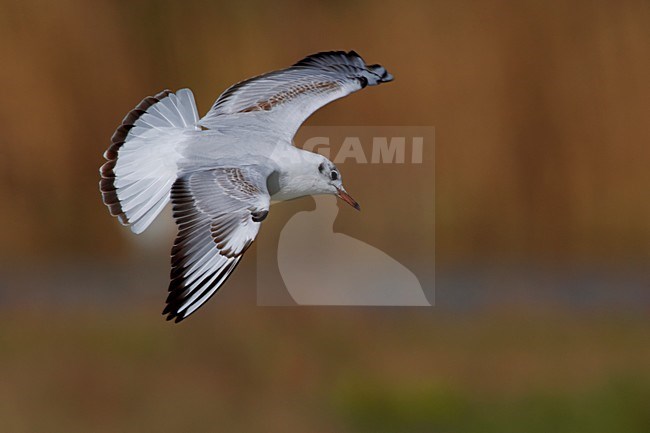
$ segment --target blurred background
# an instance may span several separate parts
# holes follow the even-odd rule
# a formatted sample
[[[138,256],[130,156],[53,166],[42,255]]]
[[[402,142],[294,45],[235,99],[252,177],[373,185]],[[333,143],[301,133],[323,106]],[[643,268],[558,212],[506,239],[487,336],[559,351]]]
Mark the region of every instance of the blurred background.
[[[643,1],[538,2],[534,1],[295,2],[139,1],[4,1],[0,1],[0,78],[4,98],[0,108],[0,223],[3,228],[0,262],[0,432],[272,431],[325,432],[563,432],[650,431],[650,169],[650,3]],[[166,293],[171,230],[163,221],[138,238],[109,216],[98,191],[98,170],[110,137],[124,115],[144,97],[164,89],[193,88],[201,114],[233,82],[293,63],[310,53],[334,49],[356,50],[370,63],[381,63],[397,77],[392,84],[368,90],[322,109],[307,122],[312,125],[421,125],[436,127],[436,306],[428,309],[255,307],[255,251],[251,251],[226,286],[196,316],[174,327],[159,315]],[[396,206],[382,212],[340,213],[339,230],[362,225],[365,240],[408,257],[410,245],[389,225],[408,220],[410,209]],[[381,209],[382,193],[352,165],[344,169],[347,183],[361,203]],[[264,229],[271,233],[283,220],[271,213]],[[292,203],[275,214],[290,215]]]

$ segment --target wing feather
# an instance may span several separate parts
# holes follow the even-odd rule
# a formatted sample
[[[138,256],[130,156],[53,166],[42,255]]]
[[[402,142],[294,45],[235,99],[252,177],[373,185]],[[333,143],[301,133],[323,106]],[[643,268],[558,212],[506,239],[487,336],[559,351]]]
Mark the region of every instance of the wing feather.
[[[391,81],[393,77],[381,65],[366,65],[362,58],[355,52],[336,51],[319,53],[309,56],[286,69],[270,72],[233,85],[219,97],[209,112],[198,123],[204,127],[209,128],[220,126],[225,116],[237,116],[244,123],[248,122],[264,124],[277,135],[291,140],[302,123],[319,108],[333,101],[365,87]]]
[[[236,168],[221,168],[193,173],[176,180],[171,190],[174,217],[179,229],[172,251],[172,266],[167,304],[163,312],[169,320],[181,321],[195,311],[213,295],[233,271],[257,235],[261,221],[257,216],[269,211],[270,199],[266,184],[266,180],[273,169],[256,165]]]

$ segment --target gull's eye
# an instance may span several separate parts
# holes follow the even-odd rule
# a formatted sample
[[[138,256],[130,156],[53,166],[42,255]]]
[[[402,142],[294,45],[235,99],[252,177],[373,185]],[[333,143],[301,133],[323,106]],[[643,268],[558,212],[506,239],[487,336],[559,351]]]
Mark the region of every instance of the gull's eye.
[[[337,180],[339,177],[339,176],[337,171],[332,171],[330,175],[332,181],[333,180]]]

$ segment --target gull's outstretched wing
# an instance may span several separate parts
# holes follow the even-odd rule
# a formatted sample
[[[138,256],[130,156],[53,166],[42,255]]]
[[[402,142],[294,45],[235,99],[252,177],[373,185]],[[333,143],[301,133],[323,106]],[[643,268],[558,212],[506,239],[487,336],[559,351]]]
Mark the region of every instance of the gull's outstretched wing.
[[[370,85],[392,81],[393,77],[381,65],[366,65],[363,59],[353,51],[348,52],[338,51],[320,53],[309,56],[286,69],[267,73],[236,84],[225,91],[217,100],[209,112],[198,123],[204,127],[209,128],[218,126],[223,120],[223,116],[238,116],[244,125],[249,121],[267,128],[278,136],[291,140],[302,123],[314,112],[326,104]]]
[[[174,217],[179,231],[172,250],[172,269],[167,304],[163,312],[169,320],[181,321],[195,311],[210,298],[226,280],[256,236],[261,222],[268,213],[270,198],[265,182],[273,169],[255,165],[236,168],[221,168],[193,173],[178,179],[172,187],[171,196]]]

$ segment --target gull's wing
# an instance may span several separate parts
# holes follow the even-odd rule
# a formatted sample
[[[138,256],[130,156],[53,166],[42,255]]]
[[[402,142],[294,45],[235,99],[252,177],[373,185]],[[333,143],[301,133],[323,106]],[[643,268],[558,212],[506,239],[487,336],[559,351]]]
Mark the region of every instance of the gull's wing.
[[[225,91],[217,100],[209,112],[198,123],[204,127],[209,128],[218,126],[225,116],[237,116],[244,124],[250,122],[262,125],[279,136],[291,140],[302,123],[314,112],[328,103],[365,87],[391,81],[393,77],[381,65],[366,65],[363,59],[353,51],[348,52],[339,51],[319,53],[309,56],[286,69],[267,73],[236,84]]]
[[[265,182],[273,169],[253,165],[236,168],[220,168],[194,173],[178,179],[172,187],[171,196],[174,217],[179,231],[172,250],[172,269],[167,304],[163,312],[169,320],[174,319],[178,322],[190,315],[211,297],[226,280],[256,236],[261,222],[268,213],[270,198]]]

